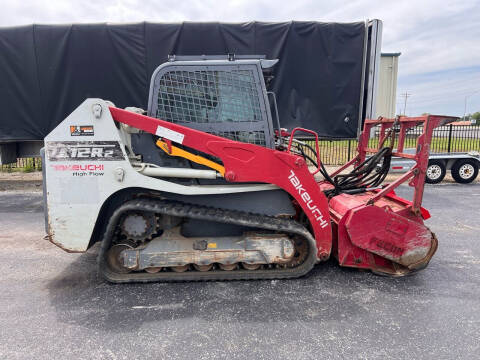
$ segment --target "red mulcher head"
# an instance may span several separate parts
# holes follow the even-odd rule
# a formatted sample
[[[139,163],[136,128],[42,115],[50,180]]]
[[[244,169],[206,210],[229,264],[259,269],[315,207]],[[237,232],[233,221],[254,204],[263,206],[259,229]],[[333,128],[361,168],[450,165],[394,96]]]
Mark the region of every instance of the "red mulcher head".
[[[399,132],[397,149],[391,155],[414,160],[416,163],[408,172],[392,183],[382,187],[365,187],[362,192],[334,192],[329,201],[329,209],[333,224],[333,252],[342,266],[370,269],[374,272],[387,275],[400,276],[408,274],[426,267],[437,248],[437,238],[422,222],[430,217],[429,211],[421,207],[430,146],[433,129],[455,120],[453,117],[428,115],[420,117],[398,117],[394,119],[379,118],[378,120],[366,120],[363,132],[359,140],[358,153],[356,157],[329,176],[330,180],[337,178],[334,183],[339,184],[338,175],[349,166],[355,166],[356,170],[361,169],[368,153],[377,153],[390,135],[391,137],[390,151],[393,147],[395,131]],[[415,154],[403,153],[407,130],[423,123],[423,133],[419,136]],[[394,189],[409,179],[409,186],[414,187],[413,201],[409,201],[395,195]],[[378,148],[368,148],[371,127],[380,125],[380,136]],[[319,183],[321,190],[327,193],[334,191],[335,186],[330,181],[323,181]]]

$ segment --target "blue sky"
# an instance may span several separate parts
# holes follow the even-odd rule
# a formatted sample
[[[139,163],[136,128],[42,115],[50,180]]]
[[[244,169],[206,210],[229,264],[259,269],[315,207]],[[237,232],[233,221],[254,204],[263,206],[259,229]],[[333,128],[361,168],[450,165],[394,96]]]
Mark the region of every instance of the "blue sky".
[[[383,1],[363,0],[338,1],[308,0],[282,1],[262,0],[182,0],[174,2],[170,0],[89,0],[75,1],[53,0],[48,1],[26,0],[3,0],[0,15],[0,25],[7,26],[40,23],[103,22],[136,22],[141,21],[164,22],[199,21],[220,21],[224,22],[308,20],[331,22],[349,22],[375,18],[382,20],[384,26],[382,52],[400,52],[397,97],[397,112],[403,111],[403,101],[400,95],[406,91],[412,94],[408,99],[407,115],[416,115],[425,112],[463,116],[465,100],[467,96],[467,113],[480,110],[480,1],[464,0],[460,1],[422,0]]]

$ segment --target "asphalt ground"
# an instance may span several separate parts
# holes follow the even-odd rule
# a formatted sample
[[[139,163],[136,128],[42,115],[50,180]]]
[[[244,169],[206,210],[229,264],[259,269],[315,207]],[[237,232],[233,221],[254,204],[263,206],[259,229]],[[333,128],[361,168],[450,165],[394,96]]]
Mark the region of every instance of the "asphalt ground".
[[[300,359],[345,358],[363,359],[480,358],[480,182],[471,185],[443,184],[426,186],[424,204],[431,211],[432,217],[427,223],[439,238],[439,249],[427,269],[411,277],[394,279],[338,267],[333,261],[319,265],[306,277],[294,280],[273,281],[111,285],[101,280],[96,273],[97,246],[84,254],[68,254],[43,239],[44,233],[41,192],[0,192],[0,359],[130,359],[134,358],[179,359],[265,359],[288,358]],[[398,192],[404,196],[410,189],[402,185]]]

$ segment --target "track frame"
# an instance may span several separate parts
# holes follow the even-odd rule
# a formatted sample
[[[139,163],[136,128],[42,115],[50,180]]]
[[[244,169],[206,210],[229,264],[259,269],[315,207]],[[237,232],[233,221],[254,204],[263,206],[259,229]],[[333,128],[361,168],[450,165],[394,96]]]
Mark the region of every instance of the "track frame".
[[[116,209],[109,221],[100,249],[98,260],[100,275],[110,282],[117,283],[162,281],[163,282],[237,280],[248,280],[296,278],[305,275],[312,269],[316,262],[316,247],[315,240],[307,229],[297,221],[256,214],[188,204],[174,201],[154,199],[140,199],[129,200]],[[240,269],[228,271],[222,270],[174,272],[168,271],[155,273],[139,272],[122,273],[113,271],[108,265],[107,260],[108,251],[111,247],[117,225],[123,214],[128,211],[144,211],[180,217],[186,217],[209,221],[213,221],[265,229],[274,232],[285,233],[302,238],[308,245],[308,254],[302,262],[296,266],[283,268],[272,268],[253,270]]]

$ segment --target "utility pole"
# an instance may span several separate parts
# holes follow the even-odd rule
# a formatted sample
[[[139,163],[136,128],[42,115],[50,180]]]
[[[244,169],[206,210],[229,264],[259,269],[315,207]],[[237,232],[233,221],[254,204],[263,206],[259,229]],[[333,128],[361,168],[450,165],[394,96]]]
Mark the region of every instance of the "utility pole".
[[[413,94],[409,93],[407,91],[400,96],[404,97],[404,109],[403,113],[405,117],[406,114],[406,110],[407,102],[408,97],[412,95]]]
[[[464,112],[463,119],[461,120],[465,120],[467,108],[467,99],[471,96],[479,92],[480,92],[480,90],[476,90],[478,91],[475,91],[471,93],[470,94],[465,96],[464,107]]]

